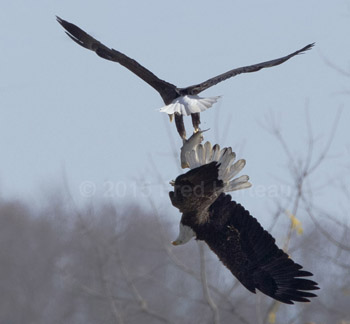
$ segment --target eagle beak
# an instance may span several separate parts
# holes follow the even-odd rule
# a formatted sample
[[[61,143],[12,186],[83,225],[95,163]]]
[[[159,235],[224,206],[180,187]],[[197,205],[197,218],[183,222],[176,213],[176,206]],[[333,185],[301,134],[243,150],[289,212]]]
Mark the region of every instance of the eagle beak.
[[[168,115],[171,123],[173,120],[174,114],[170,114]]]
[[[176,241],[172,241],[171,244],[175,246],[179,245],[182,243],[178,240],[174,240]]]

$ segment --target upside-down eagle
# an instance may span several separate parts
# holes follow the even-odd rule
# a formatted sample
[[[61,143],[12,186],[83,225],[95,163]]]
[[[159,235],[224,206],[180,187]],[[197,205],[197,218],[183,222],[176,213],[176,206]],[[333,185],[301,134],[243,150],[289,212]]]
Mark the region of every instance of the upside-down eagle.
[[[180,88],[170,83],[160,79],[150,71],[128,56],[112,48],[109,48],[88,34],[77,26],[58,17],[57,20],[62,26],[66,30],[66,34],[74,41],[81,46],[93,51],[99,56],[105,59],[119,63],[128,69],[150,85],[158,92],[166,105],[159,110],[168,114],[171,121],[174,115],[177,130],[182,139],[186,139],[186,133],[183,121],[183,115],[191,115],[193,127],[196,133],[199,129],[200,119],[200,113],[211,107],[221,96],[203,98],[197,95],[203,91],[213,86],[222,81],[240,74],[258,71],[261,69],[275,66],[283,63],[293,57],[312,48],[314,43],[308,45],[299,50],[280,58],[248,66],[236,68],[209,79],[201,83],[190,86],[184,88]]]
[[[238,280],[250,291],[255,293],[257,289],[278,301],[288,304],[296,302],[309,302],[309,298],[317,296],[310,291],[319,289],[316,282],[303,278],[313,276],[310,272],[302,270],[302,266],[296,263],[283,251],[276,246],[275,240],[244,207],[234,201],[226,192],[246,188],[250,186],[248,175],[231,180],[246,164],[243,159],[234,163],[235,155],[231,148],[220,149],[218,145],[212,146],[208,141],[204,145],[200,144],[184,153],[184,158],[191,170],[184,174],[177,177],[173,184],[175,189],[169,193],[172,204],[182,213],[179,237],[172,243],[175,245],[184,244],[194,237],[198,240],[203,240]]]

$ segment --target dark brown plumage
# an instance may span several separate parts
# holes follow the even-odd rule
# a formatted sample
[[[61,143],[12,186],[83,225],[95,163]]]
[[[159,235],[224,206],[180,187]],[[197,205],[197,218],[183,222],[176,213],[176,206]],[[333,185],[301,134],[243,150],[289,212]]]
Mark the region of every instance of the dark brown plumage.
[[[314,44],[310,44],[295,52],[283,57],[253,65],[237,68],[216,76],[198,84],[183,88],[178,88],[175,85],[160,79],[150,71],[141,65],[135,60],[112,48],[109,48],[88,34],[77,26],[62,19],[57,16],[57,20],[62,26],[66,30],[66,34],[76,43],[83,47],[93,51],[99,56],[105,59],[119,63],[131,71],[155,89],[160,95],[166,105],[170,104],[176,99],[182,96],[191,95],[197,95],[203,91],[227,79],[243,73],[248,73],[258,71],[261,69],[278,65],[283,63],[293,57],[312,48]],[[186,135],[183,119],[183,115],[179,113],[175,113],[175,121],[177,129],[181,137],[185,139]],[[191,113],[193,125],[196,131],[199,129],[200,119],[199,112]]]
[[[170,193],[172,204],[182,212],[181,224],[190,227],[194,232],[197,239],[205,241],[213,252],[217,255],[222,262],[243,285],[250,291],[255,293],[257,289],[269,296],[281,302],[289,304],[296,302],[309,302],[309,298],[317,296],[309,291],[319,289],[316,282],[303,278],[313,276],[310,272],[302,270],[302,266],[294,262],[287,254],[277,247],[275,240],[241,205],[231,200],[231,196],[224,193],[222,183],[218,178],[218,166],[215,161],[190,171],[178,177],[175,182],[174,191]]]

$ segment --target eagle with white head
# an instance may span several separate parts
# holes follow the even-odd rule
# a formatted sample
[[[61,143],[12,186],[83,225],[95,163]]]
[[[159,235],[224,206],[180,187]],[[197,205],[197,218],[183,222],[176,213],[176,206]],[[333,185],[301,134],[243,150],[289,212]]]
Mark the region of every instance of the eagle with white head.
[[[310,272],[302,270],[302,266],[296,263],[282,250],[277,247],[275,240],[244,207],[232,200],[231,196],[225,193],[250,187],[249,178],[245,175],[234,178],[245,166],[245,160],[239,160],[235,162],[235,154],[231,148],[220,149],[219,145],[212,146],[209,141],[203,144],[188,145],[183,151],[183,163],[186,163],[191,170],[177,177],[173,184],[174,190],[169,193],[172,204],[182,213],[179,236],[172,244],[177,245],[184,244],[194,237],[198,240],[205,241],[211,249],[231,272],[249,291],[256,293],[256,289],[282,303],[291,304],[295,302],[310,302],[309,298],[316,297],[311,291],[319,289],[318,284],[311,280],[304,278],[312,276]]]

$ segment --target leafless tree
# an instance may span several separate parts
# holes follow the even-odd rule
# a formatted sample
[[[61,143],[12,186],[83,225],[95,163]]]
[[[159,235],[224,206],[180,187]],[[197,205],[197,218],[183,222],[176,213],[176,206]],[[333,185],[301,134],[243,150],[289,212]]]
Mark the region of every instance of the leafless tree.
[[[320,285],[319,297],[312,300],[311,304],[282,305],[259,293],[255,296],[243,288],[217,258],[204,244],[199,244],[194,240],[181,247],[173,247],[169,242],[175,237],[180,216],[170,205],[170,201],[159,206],[153,197],[149,195],[149,206],[138,206],[136,202],[120,204],[97,199],[82,206],[74,205],[66,187],[63,194],[57,190],[43,207],[35,208],[17,200],[0,200],[0,283],[2,291],[0,299],[0,323],[85,323],[299,323],[346,323],[350,321],[350,266],[349,189],[348,180],[349,161],[340,156],[332,157],[329,151],[334,140],[341,112],[339,110],[327,134],[327,140],[322,143],[314,133],[311,120],[306,114],[307,131],[307,143],[299,155],[292,153],[292,144],[287,142],[281,129],[273,120],[268,120],[268,129],[279,144],[286,160],[286,169],[289,173],[289,185],[291,189],[288,197],[277,197],[275,211],[267,210],[258,217],[270,216],[271,222],[269,229],[278,240],[283,242],[284,249],[299,263],[315,274],[315,279]],[[164,179],[150,158],[150,168],[158,182],[165,184],[170,179]],[[324,169],[333,170],[328,179],[324,177]],[[320,201],[319,196],[328,198],[327,205]],[[335,162],[344,169],[330,168]],[[169,189],[164,185],[164,192]]]

